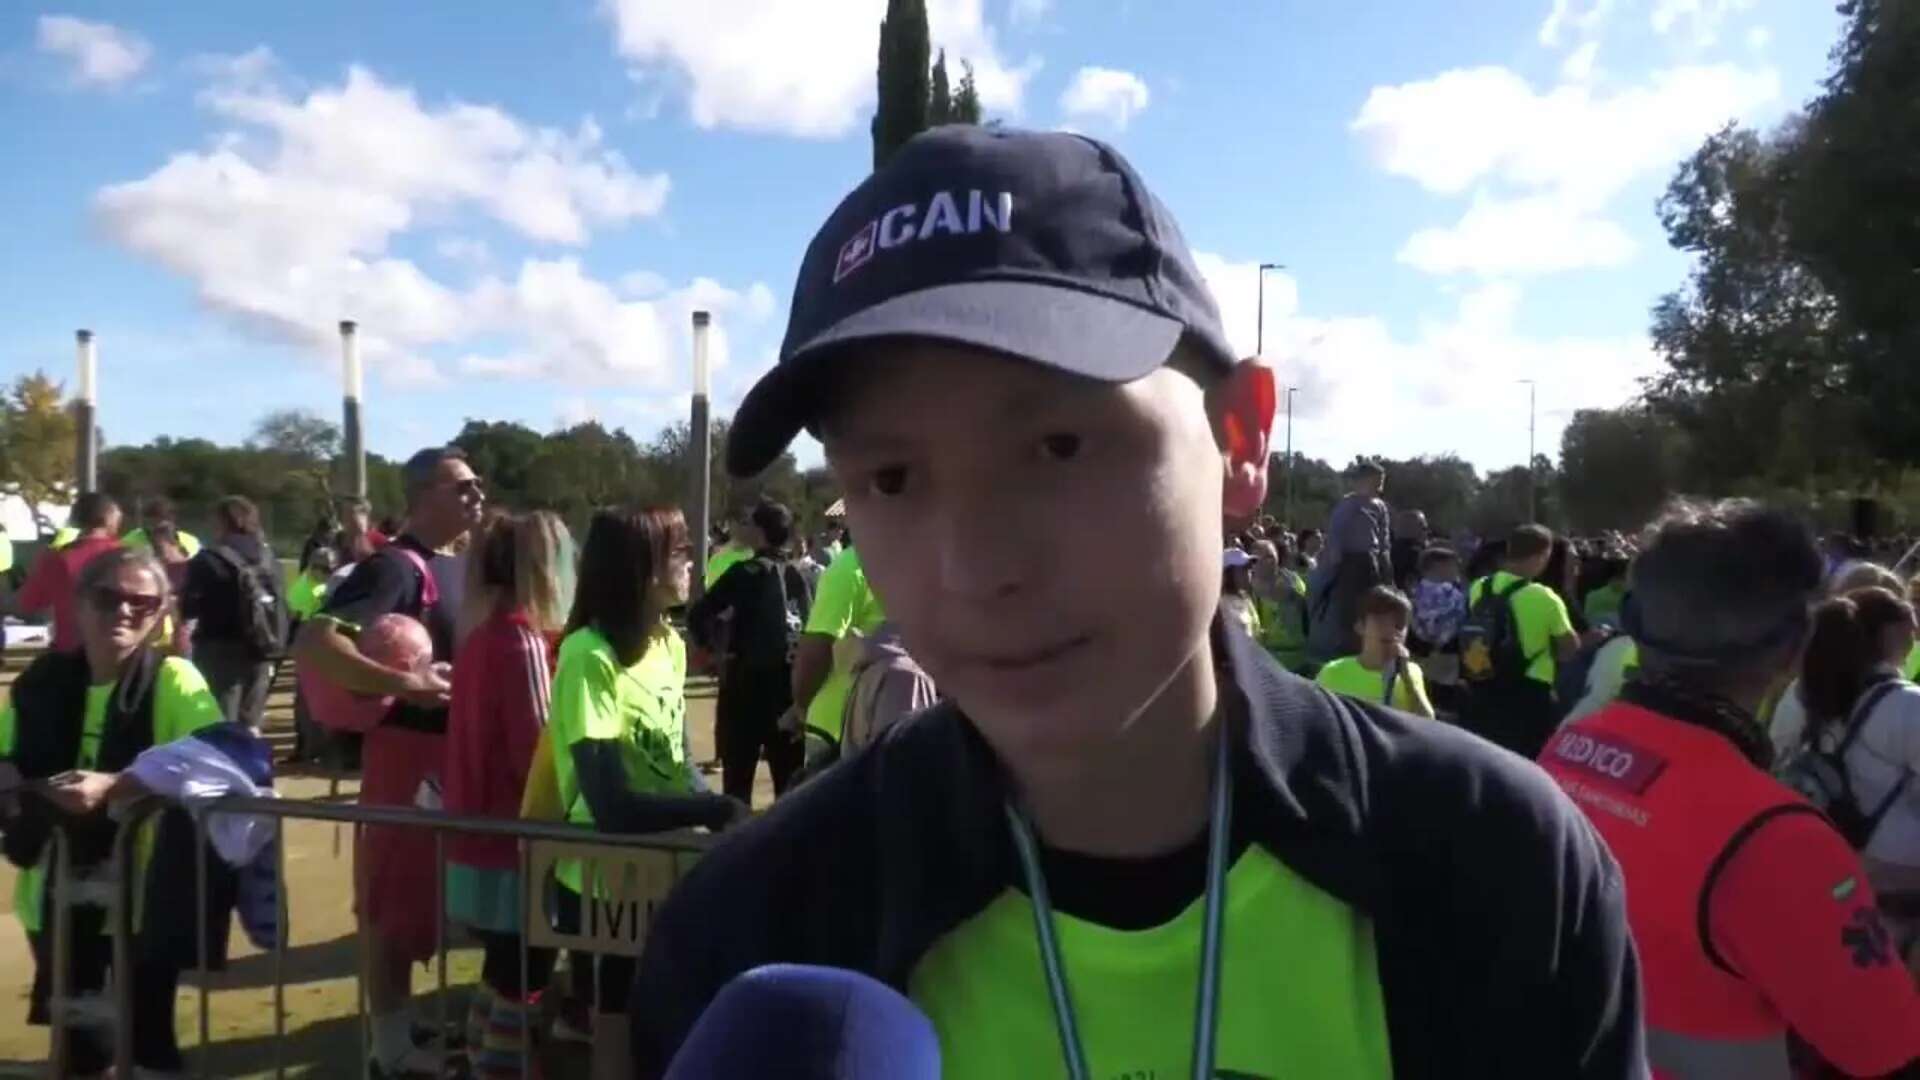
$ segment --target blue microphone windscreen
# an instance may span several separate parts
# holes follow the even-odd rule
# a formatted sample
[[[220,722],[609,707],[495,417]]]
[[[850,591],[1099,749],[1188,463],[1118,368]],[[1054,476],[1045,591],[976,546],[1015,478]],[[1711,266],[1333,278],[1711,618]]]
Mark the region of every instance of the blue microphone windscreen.
[[[771,965],[747,971],[726,985],[699,1019],[667,1071],[665,1080],[729,1080],[746,1077],[786,1080],[938,1080],[941,1071],[937,1037],[928,1018],[905,997],[877,980],[849,970],[797,965]]]

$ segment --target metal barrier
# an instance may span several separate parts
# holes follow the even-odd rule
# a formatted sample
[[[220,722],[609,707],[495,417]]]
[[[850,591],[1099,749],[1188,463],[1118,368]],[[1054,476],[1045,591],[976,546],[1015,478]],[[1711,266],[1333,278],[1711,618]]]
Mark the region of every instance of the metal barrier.
[[[575,953],[639,953],[653,910],[711,841],[708,835],[689,832],[632,836],[604,834],[577,825],[454,815],[412,808],[330,804],[272,798],[229,797],[191,810],[195,833],[195,922],[199,1045],[195,1046],[193,1075],[205,1077],[210,1035],[210,982],[207,931],[209,820],[225,814],[273,817],[278,840],[274,876],[278,896],[273,949],[274,1077],[285,1076],[285,957],[290,931],[284,822],[294,820],[353,825],[358,863],[360,830],[368,826],[404,826],[433,832],[435,853],[435,950],[440,1034],[448,1032],[447,995],[446,834],[504,837],[516,841],[521,893],[520,982],[528,991],[529,947],[566,948]],[[51,831],[49,899],[52,908],[51,1061],[54,1076],[66,1075],[67,1027],[87,1026],[114,1030],[115,1075],[133,1076],[132,1026],[135,889],[144,882],[135,865],[140,828],[174,802],[148,797],[124,812],[106,873],[77,877],[70,863],[70,845],[59,827]],[[105,907],[112,936],[111,1007],[74,999],[67,984],[73,946],[72,907],[82,903]],[[546,881],[559,860],[582,861],[582,912],[577,932],[559,931],[549,909]],[[364,964],[367,932],[363,920],[357,929],[356,1012],[360,1037],[360,1069],[370,1056]],[[531,1075],[531,1037],[522,1038],[522,1074]],[[592,998],[600,999],[598,964],[593,963]]]

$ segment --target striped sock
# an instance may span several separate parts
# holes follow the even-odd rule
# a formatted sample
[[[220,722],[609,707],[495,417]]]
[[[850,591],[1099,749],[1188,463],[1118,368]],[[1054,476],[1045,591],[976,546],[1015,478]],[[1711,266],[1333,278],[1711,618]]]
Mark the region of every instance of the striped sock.
[[[530,1031],[529,1026],[534,1010],[534,1005],[496,996],[482,1039],[471,1059],[475,1080],[533,1080],[538,1071],[536,1066],[533,1075],[522,1072],[523,1050],[529,1048]]]

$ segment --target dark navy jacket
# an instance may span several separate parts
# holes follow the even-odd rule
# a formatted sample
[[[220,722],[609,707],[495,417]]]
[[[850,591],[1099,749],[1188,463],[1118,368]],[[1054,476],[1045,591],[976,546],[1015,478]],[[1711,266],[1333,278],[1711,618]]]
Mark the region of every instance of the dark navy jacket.
[[[1280,668],[1243,633],[1223,631],[1227,671],[1221,682],[1236,784],[1235,827],[1305,878],[1372,919],[1392,1060],[1401,1077],[1642,1078],[1646,1073],[1639,975],[1618,867],[1579,811],[1535,765],[1446,725],[1329,694]],[[771,813],[721,840],[663,905],[651,929],[631,1000],[639,1075],[657,1075],[719,989],[736,974],[766,963],[793,962],[852,968],[900,988],[932,945],[1021,879],[1002,810],[1007,781],[984,741],[957,708],[945,703],[917,716],[784,799]]]

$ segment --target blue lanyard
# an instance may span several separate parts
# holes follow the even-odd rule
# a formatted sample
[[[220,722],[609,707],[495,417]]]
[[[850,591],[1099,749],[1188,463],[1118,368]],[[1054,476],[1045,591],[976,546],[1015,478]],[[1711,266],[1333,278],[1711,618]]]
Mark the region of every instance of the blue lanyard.
[[[1213,1079],[1220,993],[1221,943],[1231,827],[1231,778],[1224,716],[1220,723],[1213,783],[1199,989],[1194,1026],[1191,1078],[1198,1080]],[[1092,1080],[1079,1031],[1054,926],[1053,911],[1031,824],[1024,813],[1009,802],[1007,810],[1012,833],[1033,908],[1035,927],[1069,1080]]]

